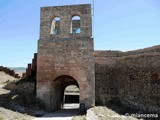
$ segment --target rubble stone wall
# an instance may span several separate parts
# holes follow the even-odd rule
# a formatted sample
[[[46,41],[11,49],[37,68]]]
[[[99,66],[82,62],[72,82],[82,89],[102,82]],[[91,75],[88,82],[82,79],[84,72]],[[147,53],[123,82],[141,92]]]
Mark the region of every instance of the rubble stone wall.
[[[113,99],[117,98],[124,104],[130,107],[137,108],[143,110],[152,112],[152,111],[156,112],[160,112],[160,46],[155,46],[155,47],[134,51],[125,52],[117,51],[96,51],[94,52],[95,58],[95,66],[96,82],[95,80],[96,90],[96,104],[101,105],[105,105],[109,101]]]

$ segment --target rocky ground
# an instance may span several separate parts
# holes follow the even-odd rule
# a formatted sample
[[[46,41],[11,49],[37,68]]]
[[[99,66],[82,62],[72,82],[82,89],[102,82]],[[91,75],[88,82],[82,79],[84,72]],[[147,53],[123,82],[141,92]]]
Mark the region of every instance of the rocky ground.
[[[6,74],[6,73],[0,71],[0,85],[2,86],[3,85],[4,86],[7,82],[17,80],[17,79],[11,76]]]
[[[17,96],[11,96],[13,97],[9,96],[11,95],[11,91],[9,90],[7,90],[3,88],[6,84],[10,82],[14,82],[18,80],[13,77],[8,75],[7,76],[4,72],[0,72],[0,120],[30,120],[34,118],[35,117],[33,117],[29,115],[25,114],[15,111],[14,111],[6,107],[9,106],[10,100],[9,98],[11,97],[11,99],[13,99]]]
[[[86,116],[87,120],[137,120],[137,118],[134,118],[130,116],[127,116],[121,115],[112,110],[107,108],[108,107],[104,107],[98,106],[100,107],[95,107],[90,109],[87,111],[87,115]]]
[[[24,114],[17,112],[15,112],[11,110],[6,109],[2,107],[0,107],[0,120],[31,120],[35,118],[29,115],[25,114]]]

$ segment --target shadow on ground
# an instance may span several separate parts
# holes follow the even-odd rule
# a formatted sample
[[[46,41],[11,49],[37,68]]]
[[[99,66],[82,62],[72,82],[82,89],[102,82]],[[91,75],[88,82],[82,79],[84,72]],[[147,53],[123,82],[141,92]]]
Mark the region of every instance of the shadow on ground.
[[[35,85],[35,80],[33,79],[23,79],[21,80],[7,83],[3,88],[1,86],[0,91],[4,91],[2,92],[0,92],[0,107],[11,110],[17,112],[30,115],[36,117],[48,118],[51,117],[71,117],[77,115],[79,112],[78,106],[79,108],[79,106],[71,104],[71,106],[66,106],[66,109],[64,104],[64,109],[59,110],[54,112],[48,112],[40,101],[36,98]]]
[[[3,88],[1,86],[0,91],[6,91],[4,92],[0,92],[0,107],[14,111],[27,114],[33,116],[42,116],[46,111],[43,105],[36,99],[35,88],[35,84],[34,79],[21,79],[21,80],[10,82],[6,84]]]

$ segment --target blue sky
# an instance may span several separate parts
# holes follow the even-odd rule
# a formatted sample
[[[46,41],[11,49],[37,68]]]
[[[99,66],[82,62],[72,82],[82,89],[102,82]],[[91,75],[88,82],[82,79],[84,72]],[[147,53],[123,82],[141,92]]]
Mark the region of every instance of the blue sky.
[[[139,49],[156,45],[160,45],[160,0],[94,0],[94,13],[93,22],[94,44],[95,50],[120,50],[125,51]],[[0,0],[0,65],[9,67],[22,66],[26,67],[28,63],[30,63],[33,57],[33,53],[37,52],[37,42],[39,38],[40,18],[40,7],[47,6],[67,5],[74,4],[83,4],[88,3],[93,4],[93,0]]]

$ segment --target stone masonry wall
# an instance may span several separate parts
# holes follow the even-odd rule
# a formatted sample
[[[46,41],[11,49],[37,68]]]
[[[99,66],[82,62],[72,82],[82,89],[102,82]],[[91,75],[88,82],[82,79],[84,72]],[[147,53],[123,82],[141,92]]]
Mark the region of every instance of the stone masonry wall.
[[[108,101],[109,101],[116,98],[120,100],[121,102],[127,106],[140,109],[143,110],[153,112],[160,112],[160,46],[157,46],[149,48],[135,51],[124,52],[118,51],[96,51],[94,52],[95,58],[95,62],[96,84],[95,82],[96,88],[96,100],[95,100],[97,105],[106,105]]]
[[[95,75],[94,60],[93,51],[94,53],[92,34],[91,8],[92,5],[86,4],[84,5],[75,5],[63,6],[45,7],[41,8],[40,31],[40,38],[38,42],[37,66],[37,97],[43,101],[47,109],[51,110],[55,110],[60,109],[62,100],[61,96],[63,91],[62,84],[68,84],[71,82],[68,80],[64,81],[67,83],[61,83],[63,82],[60,78],[66,79],[71,78],[77,82],[79,86],[80,92],[80,103],[84,103],[87,109],[95,105]],[[71,18],[76,15],[80,16],[80,26],[81,30],[79,34],[70,33],[71,23]],[[60,17],[60,34],[50,34],[52,20],[56,17]]]
[[[68,75],[73,77],[78,82],[80,90],[80,102],[85,103],[87,108],[90,108],[90,105],[94,106],[94,99],[95,101],[94,94],[94,65],[93,52],[93,48],[92,39],[84,39],[78,40],[63,41],[59,41],[58,43],[53,43],[52,41],[48,42],[43,41],[43,46],[41,42],[39,47],[38,60],[39,66],[38,64],[37,73],[38,77],[37,78],[37,93],[39,96],[42,95],[41,98],[46,99],[53,99],[51,98],[46,97],[48,96],[42,97],[46,94],[49,94],[51,97],[54,93],[59,94],[58,92],[58,88],[54,88],[54,84],[56,84],[54,81],[56,78],[62,75]],[[50,100],[56,103],[55,99],[60,95],[55,95],[54,100]],[[45,49],[45,51],[42,50]],[[51,104],[54,105],[54,103]]]

